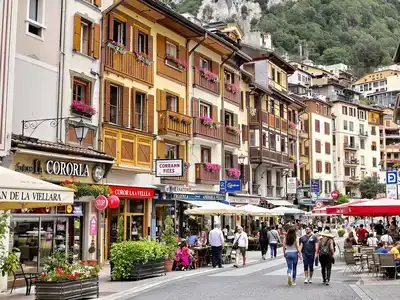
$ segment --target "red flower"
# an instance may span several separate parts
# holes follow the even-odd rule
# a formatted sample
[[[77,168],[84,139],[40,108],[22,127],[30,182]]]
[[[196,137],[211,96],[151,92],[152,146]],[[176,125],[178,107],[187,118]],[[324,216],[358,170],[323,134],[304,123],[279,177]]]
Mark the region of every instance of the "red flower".
[[[74,279],[74,276],[71,274],[70,274],[66,276],[68,277],[66,278],[70,279]]]
[[[58,267],[56,269],[56,273],[60,275],[63,275],[64,274],[64,270],[62,268]]]
[[[41,275],[41,277],[46,277],[47,275],[47,273],[46,272],[42,272]]]
[[[84,265],[88,262],[86,260],[82,260],[81,263],[83,265]]]

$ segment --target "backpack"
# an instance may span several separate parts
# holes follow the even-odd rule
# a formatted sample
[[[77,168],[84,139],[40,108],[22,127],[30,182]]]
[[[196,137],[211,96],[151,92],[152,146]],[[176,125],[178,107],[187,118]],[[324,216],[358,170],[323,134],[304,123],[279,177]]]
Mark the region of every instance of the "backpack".
[[[328,256],[330,255],[330,251],[329,242],[325,243],[326,244],[321,243],[319,249],[319,256]]]

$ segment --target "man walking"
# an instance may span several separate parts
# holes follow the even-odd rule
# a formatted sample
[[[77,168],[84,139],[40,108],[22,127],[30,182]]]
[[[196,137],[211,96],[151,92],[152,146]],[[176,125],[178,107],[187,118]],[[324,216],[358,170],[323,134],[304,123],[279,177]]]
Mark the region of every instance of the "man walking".
[[[266,257],[268,246],[268,233],[267,228],[265,223],[262,223],[262,227],[259,233],[259,240],[261,251],[263,261],[264,259],[265,261]]]
[[[313,233],[310,227],[306,227],[306,234],[300,238],[300,245],[302,253],[305,277],[304,284],[312,284],[312,279],[314,266],[315,258],[318,254],[318,242],[317,238]]]
[[[217,264],[219,268],[222,268],[222,249],[224,242],[224,237],[219,224],[215,224],[214,229],[210,231],[209,236],[209,242],[211,246],[212,258],[212,265],[215,269]]]

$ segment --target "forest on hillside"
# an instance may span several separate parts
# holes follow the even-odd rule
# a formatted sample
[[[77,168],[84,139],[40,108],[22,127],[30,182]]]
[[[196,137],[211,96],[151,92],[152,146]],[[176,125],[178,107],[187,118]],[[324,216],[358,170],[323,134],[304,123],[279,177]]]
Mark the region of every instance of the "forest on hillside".
[[[258,20],[252,20],[251,24],[263,31],[271,33],[273,44],[277,51],[282,54],[287,53],[291,58],[299,55],[300,43],[303,50],[303,57],[308,54],[308,58],[319,64],[332,64],[341,62],[352,66],[355,74],[362,74],[382,65],[392,64],[392,58],[400,40],[400,0],[283,0],[277,4],[270,5],[269,0],[255,0],[260,4],[262,11],[262,17]],[[202,0],[184,0],[175,6],[179,12],[189,12],[200,15],[199,11]],[[214,0],[218,1],[236,1],[234,0]]]

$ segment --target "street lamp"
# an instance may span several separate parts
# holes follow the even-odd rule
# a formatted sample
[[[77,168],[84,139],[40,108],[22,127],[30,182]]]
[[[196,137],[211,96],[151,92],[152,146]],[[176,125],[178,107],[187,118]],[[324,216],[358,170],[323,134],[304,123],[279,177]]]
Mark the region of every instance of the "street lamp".
[[[82,142],[86,139],[89,129],[83,121],[82,118],[79,123],[76,125],[74,127],[76,137],[80,144],[81,146],[82,144]]]
[[[238,157],[240,164],[244,164],[244,161],[246,158],[247,157],[242,154]]]
[[[288,185],[287,178],[290,171],[290,168],[286,168],[282,171],[284,171],[283,176],[285,176],[285,184],[286,200],[290,199],[289,198],[288,191]]]

